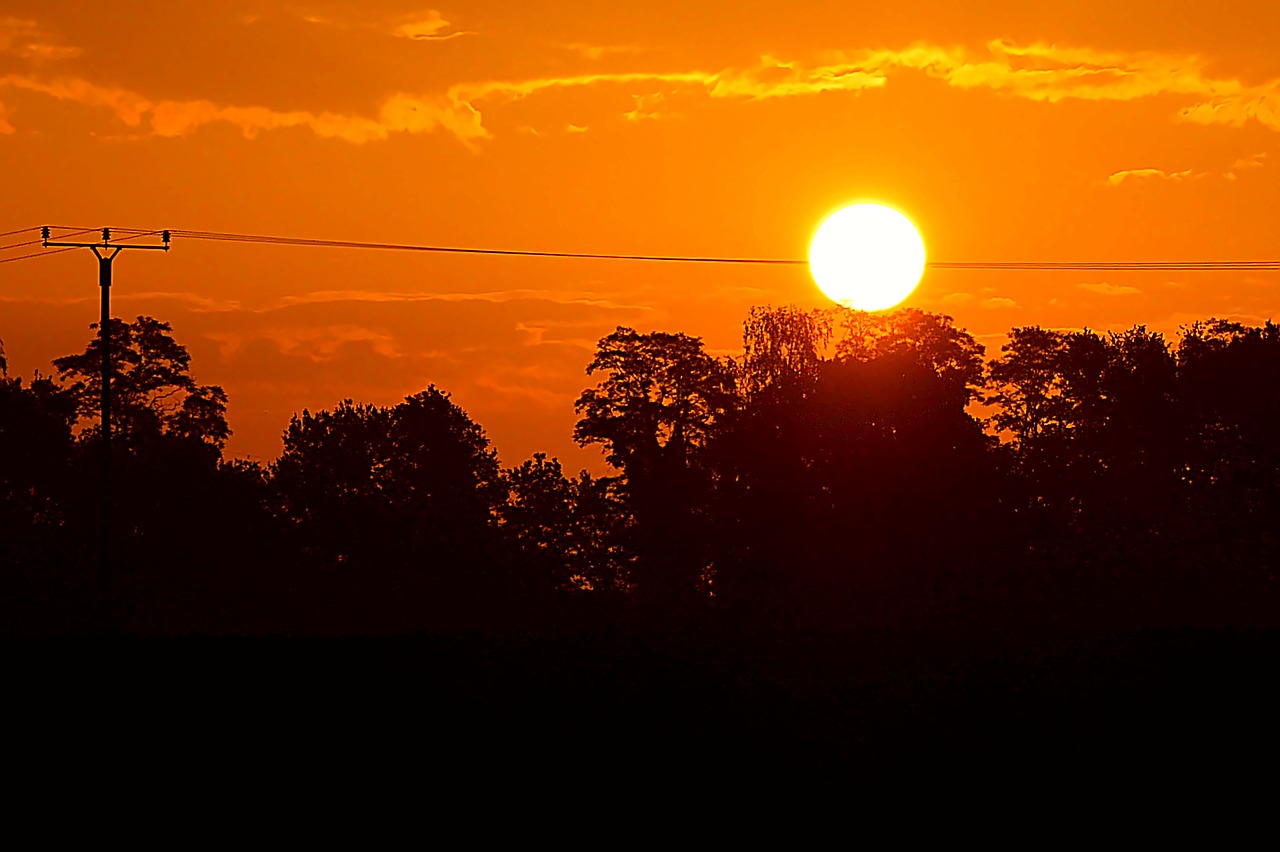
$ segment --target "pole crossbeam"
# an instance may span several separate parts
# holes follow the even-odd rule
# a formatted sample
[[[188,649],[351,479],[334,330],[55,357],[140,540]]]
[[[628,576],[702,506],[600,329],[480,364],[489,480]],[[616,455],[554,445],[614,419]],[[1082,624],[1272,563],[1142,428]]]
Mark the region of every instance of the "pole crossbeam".
[[[102,454],[101,565],[100,585],[102,629],[109,630],[112,624],[110,547],[111,509],[111,405],[110,382],[111,373],[110,328],[110,288],[112,283],[113,261],[122,250],[135,249],[168,251],[170,247],[170,232],[162,231],[162,245],[111,243],[110,228],[102,228],[102,241],[91,243],[50,241],[50,226],[43,226],[41,243],[44,248],[89,248],[97,258],[99,267],[100,307],[99,337],[102,357],[100,399]]]

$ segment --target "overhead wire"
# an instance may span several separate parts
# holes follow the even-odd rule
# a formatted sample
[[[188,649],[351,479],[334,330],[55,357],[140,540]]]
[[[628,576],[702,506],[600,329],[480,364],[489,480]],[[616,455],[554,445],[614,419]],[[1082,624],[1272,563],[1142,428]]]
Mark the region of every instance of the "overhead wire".
[[[75,249],[68,247],[59,247],[14,257],[0,258],[0,264],[11,263],[19,261],[50,256]],[[68,231],[71,232],[58,235],[57,240],[69,239],[100,230],[95,228],[85,228],[77,229],[60,226],[49,226],[51,230]],[[4,249],[40,244],[43,240],[34,240],[0,247]],[[41,228],[30,228],[25,230],[39,231]]]
[[[39,239],[13,243],[4,245],[0,245],[0,250],[5,250],[39,244],[43,241]]]
[[[807,266],[808,260],[790,258],[660,255],[483,248],[417,244],[324,239],[186,229],[168,229],[172,238],[195,240],[306,247],[317,247],[471,255],[676,263],[789,266]],[[1204,261],[1022,261],[928,262],[929,268],[943,270],[1031,271],[1255,271],[1280,270],[1280,260],[1208,260]],[[112,228],[111,232],[124,234],[115,241],[160,234],[160,230]],[[0,259],[0,264],[55,254],[58,250]],[[63,236],[59,240],[96,229],[69,229],[77,232]],[[0,247],[11,248],[36,244],[37,240]],[[15,234],[37,229],[29,228],[8,233]]]

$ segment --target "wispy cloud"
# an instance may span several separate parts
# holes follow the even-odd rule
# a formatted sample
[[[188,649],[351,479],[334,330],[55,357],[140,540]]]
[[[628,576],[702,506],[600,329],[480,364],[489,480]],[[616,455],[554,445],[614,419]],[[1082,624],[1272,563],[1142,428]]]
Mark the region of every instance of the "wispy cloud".
[[[259,310],[270,311],[302,305],[342,302],[473,302],[504,303],[514,301],[542,301],[614,310],[651,311],[649,306],[621,303],[589,291],[521,289],[495,291],[427,293],[349,290],[316,291],[298,296],[287,296]]]
[[[624,118],[633,122],[656,119],[662,117],[665,111],[666,99],[662,92],[652,93],[632,96],[635,106],[633,110],[624,113]]]
[[[584,43],[567,43],[559,46],[576,54],[585,59],[596,61],[611,55],[621,55],[639,53],[642,49],[636,45],[600,45]]]
[[[1153,180],[1164,181],[1181,182],[1198,179],[1209,176],[1209,172],[1198,172],[1188,169],[1177,171],[1169,171],[1153,168],[1142,168],[1116,171],[1107,177],[1106,183],[1111,186],[1118,186],[1127,181],[1149,181]]]
[[[38,62],[58,61],[76,57],[82,52],[80,48],[61,44],[58,37],[42,29],[37,21],[9,16],[0,16],[0,54],[7,54]]]
[[[3,102],[0,102],[0,135],[11,134],[15,132],[14,126],[7,120],[9,114],[7,108]]]
[[[1264,167],[1267,154],[1264,152],[1241,157],[1234,162],[1232,166],[1232,170],[1243,170]]]
[[[438,10],[429,9],[424,11],[372,20],[364,18],[357,19],[312,13],[301,13],[301,19],[310,24],[346,30],[371,30],[395,37],[424,41],[442,41],[477,34],[469,31],[448,31],[452,25]]]
[[[1235,181],[1238,177],[1237,172],[1250,170],[1261,168],[1265,165],[1266,153],[1259,153],[1239,158],[1234,162],[1230,170],[1224,173],[1225,178]]]
[[[119,302],[173,301],[185,303],[194,312],[216,312],[237,311],[242,309],[242,304],[236,300],[215,299],[190,292],[158,291],[130,292],[126,291],[119,294],[114,298]]]
[[[452,24],[444,19],[436,9],[427,11],[404,17],[390,30],[393,36],[417,40],[440,41],[475,34],[467,31],[446,32]]]
[[[1080,289],[1097,294],[1107,296],[1122,296],[1139,294],[1141,291],[1137,288],[1131,286],[1117,285],[1106,282],[1083,282],[1075,285]]]
[[[983,308],[990,309],[1006,309],[1020,307],[1014,299],[1006,297],[992,297],[984,300],[981,304]]]
[[[460,83],[449,90],[450,98],[472,104],[491,99],[526,97],[550,89],[580,86],[612,85],[631,87],[636,108],[623,115],[632,120],[657,117],[663,104],[656,96],[666,92],[685,90],[715,98],[758,100],[833,92],[857,93],[887,86],[894,75],[919,72],[959,89],[986,88],[1009,96],[1051,103],[1068,100],[1125,101],[1158,96],[1178,96],[1196,101],[1173,116],[1187,121],[1241,123],[1250,119],[1280,130],[1280,102],[1273,111],[1269,106],[1280,94],[1280,80],[1249,87],[1237,79],[1212,76],[1201,58],[1147,51],[1125,52],[1039,43],[1020,45],[996,39],[977,49],[920,43],[901,49],[850,51],[836,54],[836,61],[817,65],[765,55],[754,66],[708,71],[602,73],[517,80]],[[1212,116],[1197,110],[1213,104]]]
[[[397,345],[394,337],[386,332],[355,325],[338,324],[315,327],[268,328],[257,335],[274,343],[282,354],[303,357],[316,362],[329,361],[337,357],[344,346],[354,343],[367,343],[375,353],[388,358],[399,358],[404,355]]]
[[[175,100],[153,101],[137,93],[124,89],[99,86],[83,79],[73,78],[47,81],[28,75],[10,74],[0,77],[0,86],[33,91],[58,99],[109,110],[126,125],[132,127],[148,126],[152,134],[162,137],[183,137],[208,124],[225,123],[236,127],[248,138],[253,138],[262,131],[298,127],[307,128],[321,138],[336,138],[356,144],[383,140],[394,133],[421,133],[444,131],[467,143],[489,136],[480,123],[480,115],[470,104],[442,98],[396,94],[385,100],[375,117],[295,110],[281,111],[260,106],[220,105],[208,100]]]
[[[49,79],[29,73],[0,76],[0,87],[18,88],[113,111],[127,126],[147,126],[155,136],[182,136],[213,122],[230,123],[250,137],[264,130],[302,126],[323,137],[361,143],[383,140],[396,133],[446,132],[470,146],[490,136],[481,112],[555,90],[606,86],[620,89],[634,106],[617,114],[630,122],[669,116],[677,94],[683,106],[703,99],[755,101],[830,93],[854,94],[885,88],[896,75],[922,74],[958,89],[988,89],[1007,96],[1051,103],[1069,100],[1124,101],[1161,96],[1181,98],[1187,104],[1170,117],[1191,122],[1237,124],[1253,121],[1280,131],[1280,79],[1250,86],[1234,78],[1213,76],[1201,58],[1147,51],[1125,52],[1039,43],[1020,45],[996,39],[978,48],[920,43],[903,48],[841,52],[821,65],[766,55],[750,66],[716,70],[638,70],[456,82],[435,93],[395,92],[368,114],[275,110],[264,106],[216,103],[203,99],[154,101],[141,94],[72,78]],[[429,10],[418,14],[372,22],[309,16],[311,23],[350,28],[372,28],[395,37],[438,41],[460,35],[437,11]],[[1195,171],[1139,168],[1116,171],[1106,180],[1114,186],[1131,179],[1189,180],[1199,176]],[[586,58],[632,52],[628,46],[562,45]],[[10,51],[25,37],[27,21],[0,30]],[[1224,176],[1261,164],[1261,157],[1244,158]]]
[[[1197,170],[1190,168],[1178,170],[1167,170],[1156,168],[1147,168],[1125,169],[1114,172],[1107,177],[1105,183],[1110,186],[1116,187],[1128,182],[1163,182],[1182,183],[1196,181],[1207,178],[1219,178],[1235,182],[1239,177],[1238,172],[1253,170],[1264,167],[1266,156],[1265,152],[1237,158],[1228,168],[1220,170]]]

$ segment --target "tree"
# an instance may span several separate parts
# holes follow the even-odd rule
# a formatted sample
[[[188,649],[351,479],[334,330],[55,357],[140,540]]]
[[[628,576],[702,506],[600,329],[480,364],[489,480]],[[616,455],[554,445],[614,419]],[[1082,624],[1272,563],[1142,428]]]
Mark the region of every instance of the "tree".
[[[836,348],[836,360],[865,362],[889,356],[905,357],[932,370],[965,406],[978,397],[983,383],[983,357],[986,349],[963,329],[956,328],[951,317],[910,308],[887,314],[848,310],[841,311],[843,335]]]
[[[170,324],[140,315],[133,323],[110,319],[112,428],[126,447],[149,437],[164,434],[196,440],[220,451],[230,434],[225,415],[227,398],[221,387],[197,385],[190,373],[190,357],[185,347],[173,339]],[[55,359],[54,366],[77,400],[80,419],[94,422],[100,418],[102,343],[100,334],[94,336],[83,353]]]
[[[705,353],[701,339],[685,335],[657,332],[642,334],[621,326],[600,341],[594,358],[587,367],[588,376],[600,370],[608,375],[597,388],[585,390],[574,406],[580,417],[573,434],[580,446],[603,443],[609,463],[625,471],[632,479],[653,474],[663,462],[673,468],[686,468],[692,455],[701,450],[735,404],[733,379],[727,365]]]
[[[967,542],[980,539],[983,519],[995,516],[990,443],[966,407],[980,382],[983,347],[946,317],[912,310],[886,315],[837,309],[834,317],[844,329],[833,359],[824,359],[829,318],[789,311],[764,313],[757,309],[748,320],[748,335],[764,339],[765,346],[748,341],[748,351],[758,350],[766,378],[785,377],[747,398],[730,431],[718,440],[712,454],[716,470],[717,589],[727,603],[756,610],[754,618],[785,612],[787,617],[849,618],[855,613],[884,615],[890,596],[902,607],[923,596],[946,597],[923,578],[937,578],[942,565],[955,566]],[[929,532],[918,532],[921,518],[928,518]]]
[[[1011,329],[1008,342],[1001,347],[1001,355],[988,365],[988,383],[992,391],[984,400],[998,408],[987,420],[999,432],[1010,432],[1015,449],[1025,453],[1041,436],[1061,430],[1068,421],[1069,401],[1063,398],[1064,382],[1062,363],[1067,343],[1063,333],[1034,326]]]
[[[642,576],[637,577],[638,588],[666,601],[692,596],[700,586],[706,564],[705,541],[696,534],[709,492],[709,475],[702,462],[703,453],[737,405],[730,366],[706,353],[699,337],[658,332],[644,334],[620,326],[601,340],[587,373],[607,373],[598,387],[584,391],[574,407],[580,415],[573,434],[580,445],[603,443],[609,463],[623,470],[626,494],[637,525],[636,538]]]
[[[1179,391],[1187,410],[1189,430],[1195,437],[1195,452],[1186,473],[1199,491],[1234,491],[1230,500],[1243,503],[1230,510],[1257,515],[1280,509],[1280,446],[1275,438],[1280,432],[1280,326],[1270,321],[1256,328],[1218,318],[1185,327],[1176,352]]]
[[[626,544],[626,507],[618,499],[613,478],[594,478],[584,470],[575,478],[565,477],[559,460],[536,452],[532,458],[501,473],[508,497],[498,510],[503,530],[515,539],[527,568],[556,588],[587,590],[595,592],[619,591],[626,588],[630,554]]]
[[[752,307],[743,325],[743,354],[737,365],[738,384],[744,398],[750,402],[770,389],[786,390],[797,389],[802,393],[813,388],[817,381],[822,357],[831,340],[833,310],[803,311],[794,306],[777,307]]]
[[[14,535],[23,527],[35,524],[59,525],[72,461],[72,427],[75,417],[75,400],[50,380],[38,376],[25,388],[21,378],[0,377],[0,539],[12,543]]]
[[[390,414],[387,409],[344,400],[331,410],[293,414],[283,437],[283,452],[271,466],[271,479],[286,517],[297,525],[304,547],[326,561],[345,561],[362,546],[382,545],[387,530],[380,528],[391,503],[384,489],[389,448]]]
[[[497,582],[503,556],[495,547],[494,512],[502,496],[496,457],[482,429],[442,391],[432,386],[391,408],[343,402],[333,409],[294,415],[284,436],[284,451],[272,466],[272,483],[284,514],[294,525],[298,539],[320,568],[344,568],[340,588],[378,621],[377,630],[396,623],[407,629],[422,626],[426,611],[435,606],[435,617],[473,613],[482,600],[498,600],[511,589]]]

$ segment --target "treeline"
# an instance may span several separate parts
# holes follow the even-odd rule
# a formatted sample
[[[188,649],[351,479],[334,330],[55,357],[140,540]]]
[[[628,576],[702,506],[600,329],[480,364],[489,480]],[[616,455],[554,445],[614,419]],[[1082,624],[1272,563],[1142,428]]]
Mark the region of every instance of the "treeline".
[[[886,314],[757,307],[747,318],[739,357],[714,358],[694,336],[619,328],[601,340],[586,371],[598,381],[577,400],[576,442],[600,445],[615,473],[569,475],[546,454],[502,470],[483,430],[443,391],[432,386],[389,408],[348,402],[291,418],[280,457],[267,466],[224,458],[226,394],[192,379],[189,356],[168,325],[148,317],[113,322],[112,499],[108,566],[102,567],[99,342],[53,363],[58,377],[0,378],[0,617],[9,632],[74,632],[107,627],[140,632],[357,633],[726,618],[753,625],[1113,627],[1274,623],[1278,610],[1275,530],[1280,529],[1280,327],[1210,320],[1189,325],[1174,342],[1141,326],[1114,333],[1015,328],[994,358],[948,317],[910,309]]]

